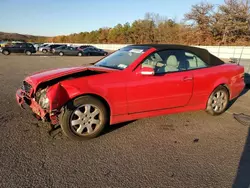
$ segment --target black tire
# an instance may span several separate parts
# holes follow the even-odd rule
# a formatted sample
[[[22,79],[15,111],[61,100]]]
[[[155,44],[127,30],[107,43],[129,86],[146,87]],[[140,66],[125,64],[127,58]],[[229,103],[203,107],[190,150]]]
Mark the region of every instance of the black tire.
[[[225,112],[227,108],[229,101],[229,93],[227,88],[223,86],[218,86],[212,93],[209,98],[207,104],[207,106],[206,111],[210,114],[214,116],[219,115]],[[218,93],[222,93],[220,94]],[[223,96],[222,94],[223,93]]]
[[[4,50],[3,49],[2,54],[6,55],[10,55],[10,52],[8,50]]]
[[[82,52],[78,52],[77,56],[83,56],[83,53]]]
[[[92,54],[88,53],[85,55],[89,56]]]
[[[102,54],[105,56],[106,56],[109,54],[107,53]]]
[[[29,56],[32,55],[32,52],[28,50],[24,52],[26,53],[25,54]]]
[[[42,50],[43,53],[47,53],[49,51],[45,49]]]
[[[59,52],[59,56],[64,56],[64,53],[63,52]]]
[[[90,96],[82,96],[78,98],[77,98],[72,101],[71,101],[64,107],[60,116],[60,123],[62,130],[66,136],[73,140],[81,141],[94,138],[100,135],[100,134],[103,130],[107,124],[109,119],[107,110],[104,104],[100,101],[94,97]],[[79,113],[79,108],[82,114],[83,113],[81,108],[85,109],[85,107],[82,107],[84,105],[92,105],[98,109],[99,111],[98,117],[97,117],[100,122],[99,124],[93,125],[96,127],[92,128],[93,124],[91,125],[90,126],[93,131],[92,133],[84,133],[83,134],[84,130],[88,132],[88,130],[87,126],[89,126],[89,125],[85,125],[85,123],[90,123],[83,120],[88,117],[86,117],[78,116],[76,112],[77,110]],[[80,126],[78,127],[74,128],[74,125],[72,125],[74,120],[80,121],[82,122],[78,124]],[[81,125],[79,124],[84,124],[85,128],[80,131],[82,132],[78,134],[77,131],[80,127]]]

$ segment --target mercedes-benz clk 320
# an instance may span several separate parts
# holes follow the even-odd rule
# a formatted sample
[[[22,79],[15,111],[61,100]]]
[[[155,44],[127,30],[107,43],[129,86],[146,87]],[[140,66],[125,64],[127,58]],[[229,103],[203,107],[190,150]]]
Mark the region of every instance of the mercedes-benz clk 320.
[[[17,102],[22,106],[25,104],[29,105],[33,112],[41,119],[45,121],[49,121],[52,125],[60,125],[65,135],[74,140],[82,140],[96,137],[101,133],[105,126],[142,118],[187,111],[204,110],[213,115],[218,115],[224,112],[227,108],[229,101],[239,96],[245,86],[244,79],[244,68],[237,64],[225,63],[204,49],[194,47],[178,45],[157,45],[150,44],[146,45],[132,45],[122,48],[98,61],[94,64],[86,67],[81,66],[70,68],[64,68],[39,72],[29,76],[24,79],[22,87],[16,93]]]

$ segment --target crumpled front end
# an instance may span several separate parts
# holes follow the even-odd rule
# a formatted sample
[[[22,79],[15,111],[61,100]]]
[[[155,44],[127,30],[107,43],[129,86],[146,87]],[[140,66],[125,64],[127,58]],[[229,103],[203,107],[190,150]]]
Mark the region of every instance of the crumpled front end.
[[[47,94],[48,88],[40,89],[35,93],[33,88],[32,85],[25,81],[24,80],[23,85],[20,89],[17,90],[16,95],[16,99],[19,106],[25,109],[25,106],[29,106],[34,113],[37,117],[38,118],[44,121],[48,121],[55,125],[56,124],[58,124],[58,113],[52,113],[50,109],[50,105],[51,101],[48,97]]]

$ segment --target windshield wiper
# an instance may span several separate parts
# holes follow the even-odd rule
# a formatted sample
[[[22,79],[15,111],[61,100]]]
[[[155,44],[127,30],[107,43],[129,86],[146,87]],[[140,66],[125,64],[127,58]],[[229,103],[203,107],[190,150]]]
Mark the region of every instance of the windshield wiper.
[[[94,65],[96,66],[108,68],[115,69],[122,70],[124,70],[118,67],[114,66],[100,65]]]

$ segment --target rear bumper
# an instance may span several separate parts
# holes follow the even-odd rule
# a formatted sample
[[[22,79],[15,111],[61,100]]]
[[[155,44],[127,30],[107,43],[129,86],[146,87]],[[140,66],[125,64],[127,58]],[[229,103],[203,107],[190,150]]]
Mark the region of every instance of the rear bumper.
[[[42,109],[38,103],[33,99],[28,97],[25,92],[21,89],[18,89],[16,93],[16,98],[18,105],[25,110],[27,105],[33,112],[34,113],[40,118],[44,121],[48,121],[55,125],[56,124],[58,124],[58,114],[49,114],[46,110]]]

